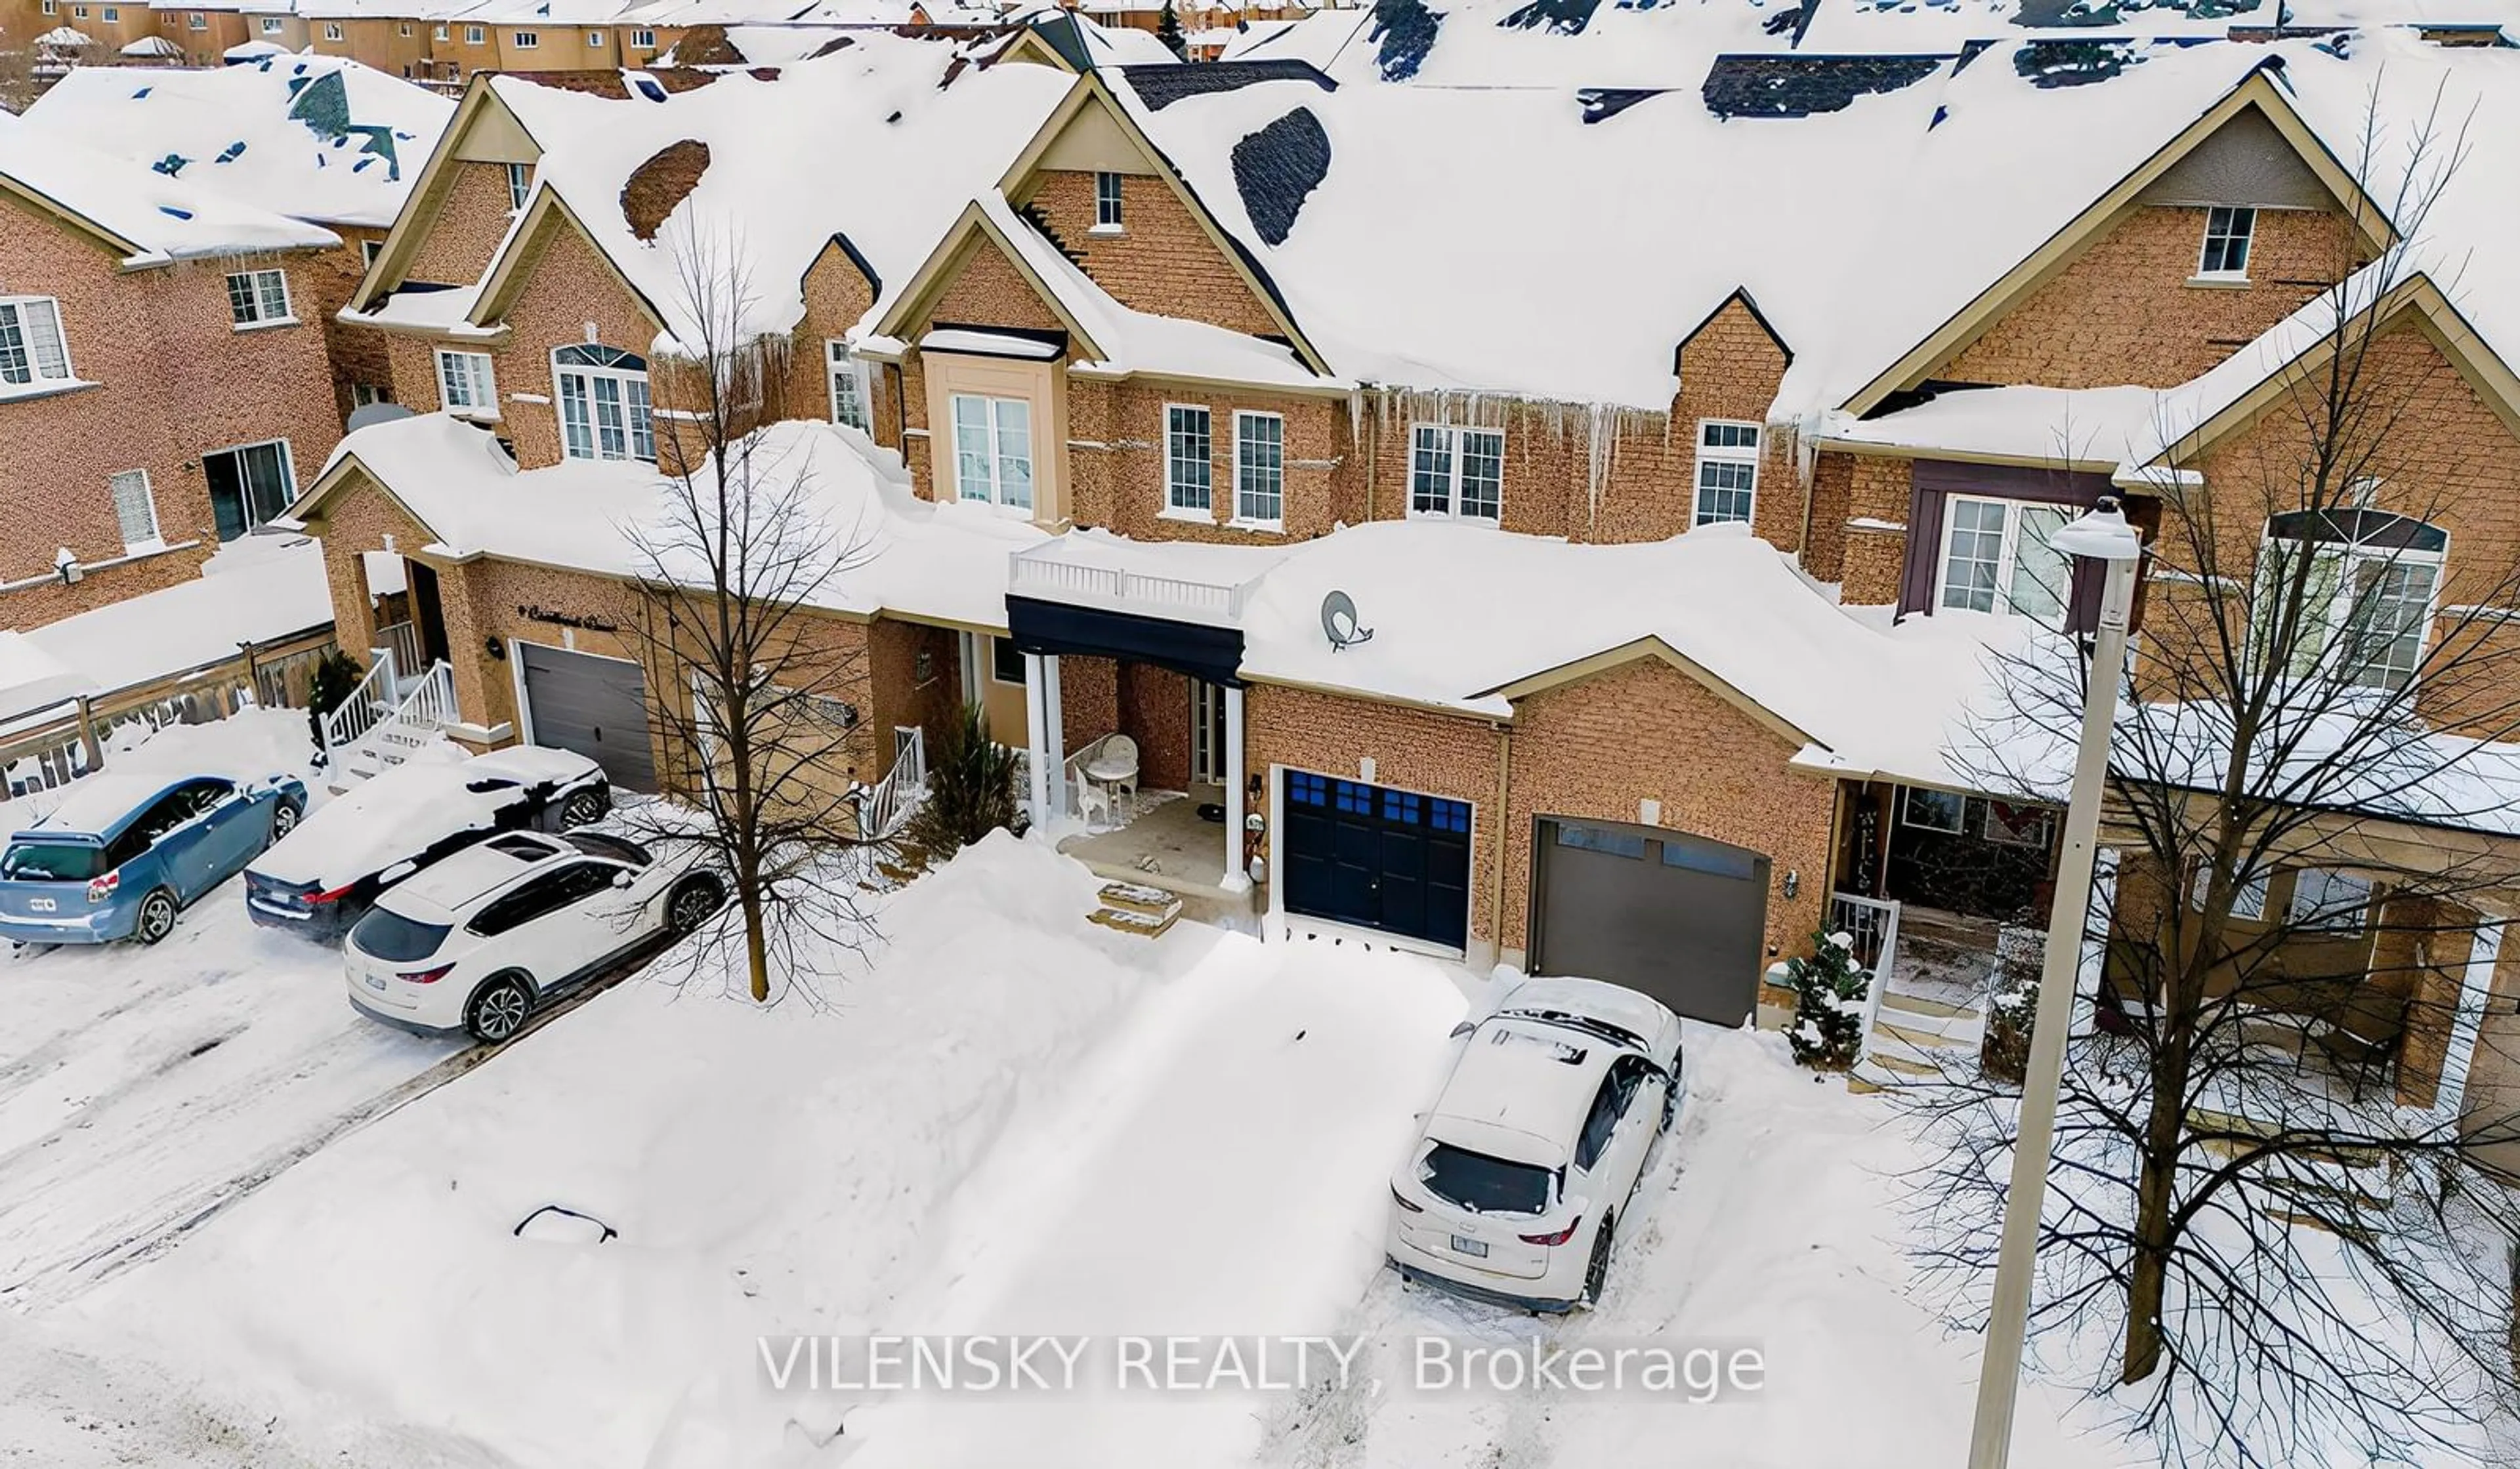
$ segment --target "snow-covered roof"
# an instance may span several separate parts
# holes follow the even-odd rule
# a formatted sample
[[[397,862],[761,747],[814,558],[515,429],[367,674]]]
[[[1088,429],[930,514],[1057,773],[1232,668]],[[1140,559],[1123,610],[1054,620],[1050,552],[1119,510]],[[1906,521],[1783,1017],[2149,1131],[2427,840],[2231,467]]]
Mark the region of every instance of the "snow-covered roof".
[[[119,47],[119,55],[136,58],[166,58],[181,57],[184,53],[180,46],[162,36],[144,36]]]
[[[234,200],[300,219],[375,227],[390,225],[454,111],[451,99],[344,58],[284,55],[218,68],[186,70],[93,67],[73,69],[26,110],[28,118]]]
[[[698,250],[726,258],[745,276],[750,298],[723,340],[789,330],[803,313],[800,277],[841,234],[891,292],[905,285],[939,237],[978,192],[990,188],[1061,97],[1072,78],[1042,66],[972,67],[954,44],[870,32],[842,51],[760,76],[739,71],[654,101],[635,86],[627,101],[498,75],[487,83],[542,150],[535,185],[564,201],[679,341],[699,338],[677,262]],[[661,151],[689,139],[708,145],[708,165],[648,242],[638,238],[622,211],[622,189],[634,170]]]
[[[67,131],[0,111],[0,176],[135,247],[125,261],[135,266],[260,250],[330,246],[340,243],[333,233],[160,173],[129,158],[98,151]],[[151,70],[151,78],[172,74]]]
[[[352,459],[435,533],[449,556],[483,555],[613,576],[652,575],[655,562],[644,547],[666,541],[674,528],[667,497],[674,482],[643,462],[575,462],[521,471],[486,431],[442,414],[418,415],[362,427],[341,439],[325,471]],[[765,492],[802,484],[836,548],[851,548],[845,564],[813,601],[826,609],[864,616],[879,612],[982,627],[1003,626],[1009,554],[1043,541],[1045,532],[987,507],[930,503],[917,498],[898,460],[851,428],[817,422],[792,420],[765,430],[749,461]]]
[[[2104,469],[2148,457],[2138,453],[2164,394],[2143,386],[2118,386],[2073,390],[2032,385],[1950,388],[1922,403],[1860,422],[1833,415],[1822,442],[1827,445],[1869,446],[1983,457],[1998,461],[2089,466]]]
[[[234,658],[241,644],[269,642],[331,624],[334,614],[320,546],[301,536],[255,534],[227,544],[204,563],[202,576],[51,623],[23,635],[43,652],[109,691]]]
[[[99,691],[95,682],[51,654],[22,632],[0,629],[0,727],[33,712],[50,708],[83,693]]]
[[[58,48],[81,49],[94,46],[96,42],[91,38],[71,27],[66,25],[52,28],[36,37],[36,45]]]

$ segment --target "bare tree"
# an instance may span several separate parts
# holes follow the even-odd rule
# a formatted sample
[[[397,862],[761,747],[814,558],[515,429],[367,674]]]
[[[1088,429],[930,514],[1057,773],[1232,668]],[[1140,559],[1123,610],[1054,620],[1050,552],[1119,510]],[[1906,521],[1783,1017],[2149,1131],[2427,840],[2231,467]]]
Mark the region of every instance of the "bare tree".
[[[671,769],[666,782],[698,812],[659,807],[643,818],[700,844],[730,880],[752,999],[769,1001],[775,973],[790,981],[811,975],[830,947],[858,947],[872,931],[849,858],[860,842],[861,772],[878,757],[859,708],[867,666],[864,640],[816,608],[831,602],[843,576],[869,559],[868,536],[858,523],[838,523],[813,451],[771,426],[784,418],[788,362],[784,340],[745,331],[754,303],[736,245],[689,232],[674,245],[686,355],[655,364],[654,453],[664,486],[655,514],[630,530],[640,570],[634,633],[647,679],[651,718]]]
[[[2128,706],[2113,742],[2103,845],[2119,855],[2111,912],[2094,912],[2088,944],[2105,957],[2102,1002],[2069,1044],[2031,1326],[2054,1351],[2112,1363],[2095,1377],[2178,1463],[2407,1462],[2469,1452],[2515,1401],[2510,1253],[2520,1219],[2503,1168],[2520,1156],[2520,1112],[2484,1083],[2502,1058],[2468,974],[2492,955],[2476,938],[2520,889],[2520,758],[2494,746],[2520,734],[2520,564],[2506,504],[2492,504],[2456,467],[2471,446],[2440,442],[2441,411],[2468,389],[2404,311],[2418,275],[2425,219],[2466,149],[2436,104],[2385,158],[2375,97],[2359,173],[2379,180],[2398,243],[2337,260],[2254,424],[2204,454],[2204,475],[2159,474],[2139,647]],[[1949,1065],[1939,1082],[1907,1090],[1945,1149],[1914,1196],[1929,1224],[1929,1263],[1958,1293],[1964,1324],[1983,1320],[1975,1286],[1991,1273],[2015,1116],[2002,1088],[1971,1067]],[[2071,747],[2091,669],[2057,644],[2006,663],[2003,708],[1976,721],[1972,778],[1991,788],[2052,793],[2056,768],[2030,752]],[[2165,400],[2161,430],[2192,429]]]

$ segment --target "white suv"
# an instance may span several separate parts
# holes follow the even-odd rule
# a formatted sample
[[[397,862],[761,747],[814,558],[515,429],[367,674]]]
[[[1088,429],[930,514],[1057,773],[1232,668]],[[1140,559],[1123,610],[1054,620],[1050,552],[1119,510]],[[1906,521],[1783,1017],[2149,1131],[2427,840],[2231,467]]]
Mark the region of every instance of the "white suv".
[[[693,868],[691,843],[676,843],[682,859],[660,858],[645,846],[598,831],[576,830],[561,834],[511,832],[463,851],[386,891],[352,929],[344,946],[347,992],[354,1006],[379,1021],[421,1032],[465,1031],[483,1043],[498,1044],[515,1036],[534,1007],[557,991],[599,971],[632,951],[697,927],[725,903],[727,888],[717,873]]]
[[[1510,992],[1495,1013],[1473,1026],[1420,1138],[1394,1179],[1387,1254],[1407,1278],[1531,1311],[1562,1311],[1595,1303],[1603,1285],[1618,1216],[1634,1192],[1652,1139],[1676,1115],[1681,1094],[1681,1023],[1665,1006],[1642,993],[1591,979],[1527,980]]]

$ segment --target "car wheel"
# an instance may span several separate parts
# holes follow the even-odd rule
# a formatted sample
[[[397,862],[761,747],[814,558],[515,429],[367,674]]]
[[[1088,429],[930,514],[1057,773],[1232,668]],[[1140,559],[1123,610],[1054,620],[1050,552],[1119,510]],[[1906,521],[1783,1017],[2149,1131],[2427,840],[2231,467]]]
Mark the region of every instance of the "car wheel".
[[[723,885],[715,876],[704,874],[684,879],[673,891],[668,901],[666,912],[667,927],[676,934],[687,934],[697,929],[721,908],[726,901]]]
[[[270,841],[275,844],[287,836],[293,830],[299,820],[299,811],[293,803],[283,800],[275,807],[271,821]]]
[[[132,935],[144,945],[154,945],[163,940],[175,926],[177,906],[173,893],[161,888],[152,892],[142,899]]]
[[[531,991],[520,977],[510,974],[496,977],[475,993],[467,1008],[466,1029],[475,1040],[488,1045],[497,1045],[515,1037],[533,1008]]]
[[[1614,1216],[1605,1215],[1598,1230],[1588,1261],[1579,1304],[1589,1309],[1598,1305],[1605,1283],[1615,1223]]]
[[[572,793],[562,803],[558,817],[562,828],[571,828],[590,824],[602,819],[608,812],[608,802],[601,791],[589,789]]]

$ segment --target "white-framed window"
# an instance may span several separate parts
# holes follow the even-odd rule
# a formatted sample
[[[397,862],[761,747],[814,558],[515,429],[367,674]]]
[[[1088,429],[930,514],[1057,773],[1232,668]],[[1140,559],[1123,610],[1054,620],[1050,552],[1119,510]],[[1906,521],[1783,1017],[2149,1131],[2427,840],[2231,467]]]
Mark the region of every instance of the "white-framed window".
[[[2354,872],[2325,868],[2311,868],[2297,870],[2288,909],[2290,923],[2298,928],[2344,933],[2360,933],[2365,928],[2365,916],[2372,901],[2373,887],[2369,879]]]
[[[1738,422],[1708,420],[1698,422],[1694,476],[1695,502],[1692,525],[1751,520],[1754,510],[1762,432],[1760,424]]]
[[[351,389],[353,409],[391,401],[389,388],[382,385],[367,383],[353,383]]]
[[[131,469],[111,474],[109,485],[126,554],[158,549],[163,543],[155,508],[149,477],[145,469]]]
[[[200,461],[212,507],[215,531],[222,542],[234,540],[283,513],[294,498],[293,460],[287,440],[272,440],[202,454]]]
[[[871,382],[867,365],[855,359],[841,339],[829,339],[827,343],[827,362],[832,422],[871,433]]]
[[[2070,559],[2050,544],[2053,534],[2069,520],[2070,507],[1953,495],[1946,500],[1936,604],[1939,608],[2009,612],[2061,628],[2070,591]]]
[[[47,383],[67,383],[74,380],[57,300],[50,297],[0,297],[0,392],[11,386],[29,387]]]
[[[654,461],[655,455],[646,361],[615,348],[593,344],[564,346],[554,352],[554,370],[566,458]]]
[[[539,45],[538,33],[531,30],[517,30],[512,35],[513,45],[518,49],[537,49]]]
[[[1096,208],[1095,229],[1116,232],[1123,227],[1123,208],[1122,174],[1110,171],[1098,171],[1095,175]]]
[[[410,22],[398,22],[397,32],[399,37],[408,38],[414,35],[415,27]]]
[[[499,416],[492,360],[488,354],[438,349],[435,354],[442,403],[447,412],[477,418],[494,419]]]
[[[602,48],[606,43],[606,37],[604,32],[599,30],[591,30],[586,33],[586,45],[590,48]]]
[[[118,6],[108,6],[103,8],[102,18],[106,22],[112,23],[118,22],[119,17]]]
[[[450,26],[446,24],[438,24],[433,27],[432,40],[444,42],[450,38]]]
[[[207,29],[205,16],[198,11],[188,14],[188,29],[199,31]]]
[[[1912,786],[1905,788],[1901,814],[1901,823],[1909,827],[1958,835],[1963,829],[1967,798],[1958,793]]]
[[[284,29],[284,22],[282,19],[274,17],[261,18],[259,24],[260,30],[265,34],[278,34]]]
[[[57,0],[41,0],[40,7],[41,14],[46,17],[56,17],[58,12]]]
[[[285,272],[277,268],[230,274],[225,278],[233,324],[237,328],[285,324],[292,321]]]
[[[509,162],[504,165],[512,212],[520,212],[525,208],[532,185],[532,165],[520,162]]]
[[[1431,515],[1496,523],[1501,517],[1503,436],[1501,431],[1419,423],[1414,426],[1411,482],[1411,512],[1415,515]]]
[[[653,29],[634,29],[631,33],[631,44],[634,49],[653,50],[655,46],[655,38]]]
[[[467,25],[465,37],[466,44],[476,46],[484,44],[485,34],[483,25]]]
[[[324,28],[324,39],[331,42],[339,42],[342,38],[342,28],[338,23],[327,22]]]
[[[2244,876],[2233,892],[2229,917],[2251,922],[2264,921],[2271,874],[2268,870],[2260,869]],[[2188,907],[2201,913],[2205,905],[2211,869],[2207,865],[2200,864],[2191,877]]]
[[[89,7],[85,5],[73,5],[73,19],[80,20],[89,19],[90,13]]]
[[[2256,209],[2245,206],[2231,207],[2216,206],[2209,208],[2197,272],[2200,278],[2236,280],[2244,279],[2253,237]]]
[[[1213,514],[1213,442],[1211,410],[1203,405],[1168,404],[1165,408],[1165,445],[1166,510],[1201,518]]]
[[[1236,412],[1235,419],[1236,521],[1272,526],[1282,523],[1283,461],[1283,418],[1275,413]]]
[[[2268,521],[2253,592],[2252,640],[2260,659],[2282,657],[2291,678],[2331,678],[2353,687],[2383,690],[2402,690],[2419,669],[2446,555],[2447,533],[2423,522],[2377,510],[2285,512]]]
[[[1030,401],[1023,399],[954,393],[950,404],[955,440],[958,495],[962,500],[985,502],[1029,512],[1033,506],[1033,457],[1030,433]]]

